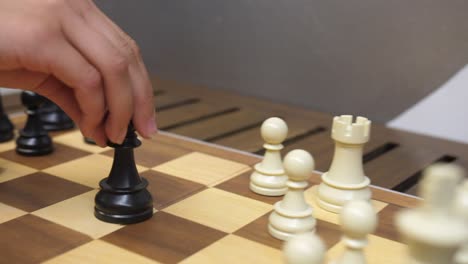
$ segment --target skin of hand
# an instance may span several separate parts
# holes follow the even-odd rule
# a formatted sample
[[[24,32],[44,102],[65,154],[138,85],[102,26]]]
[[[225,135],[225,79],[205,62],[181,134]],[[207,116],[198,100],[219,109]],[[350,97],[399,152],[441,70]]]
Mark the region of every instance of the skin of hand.
[[[136,129],[141,136],[148,138],[157,131],[154,111],[152,87],[138,47],[134,41],[106,16],[99,9],[92,0],[0,0],[0,86],[30,90],[47,97],[59,105],[79,126],[84,136],[95,140],[98,145],[105,146],[108,140],[120,144],[125,136],[128,124],[132,119]]]

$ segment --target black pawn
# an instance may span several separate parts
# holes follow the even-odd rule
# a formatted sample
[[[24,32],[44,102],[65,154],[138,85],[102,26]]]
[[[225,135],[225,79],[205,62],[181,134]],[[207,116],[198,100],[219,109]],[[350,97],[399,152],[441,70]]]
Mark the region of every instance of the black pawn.
[[[10,140],[13,139],[14,135],[14,127],[12,123],[9,119],[7,115],[4,111],[2,100],[0,95],[0,142],[5,142]]]
[[[45,102],[41,106],[39,110],[42,123],[44,128],[48,131],[60,131],[69,129],[74,128],[74,123],[70,117],[58,106],[53,102],[45,98]]]
[[[23,91],[21,95],[21,100],[24,106],[26,107],[27,119],[25,127],[20,131],[20,135],[16,141],[16,153],[27,156],[37,156],[49,154],[53,151],[53,146],[52,141],[47,132],[43,127],[39,114],[39,107],[44,101],[45,98],[33,92],[27,91]]]
[[[101,190],[97,194],[95,198],[95,216],[99,219],[106,222],[122,224],[130,224],[143,221],[152,217],[153,211],[153,203],[151,194],[147,190],[148,183],[146,179],[140,177],[137,171],[134,156],[133,149],[141,145],[137,137],[133,127],[130,123],[124,142],[120,145],[114,144],[108,144],[115,149],[114,151],[114,158],[112,167],[109,176],[100,181]]]

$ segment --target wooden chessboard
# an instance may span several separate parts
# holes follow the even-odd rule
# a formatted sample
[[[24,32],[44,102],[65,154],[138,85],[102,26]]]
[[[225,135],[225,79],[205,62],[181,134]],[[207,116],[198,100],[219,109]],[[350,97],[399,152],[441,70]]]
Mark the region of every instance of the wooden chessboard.
[[[0,263],[234,263],[282,263],[282,242],[271,237],[267,231],[267,219],[277,198],[260,196],[251,192],[248,187],[251,166],[261,160],[258,156],[162,132],[151,140],[143,140],[143,145],[135,151],[138,170],[150,183],[149,189],[154,198],[155,212],[151,219],[142,223],[125,226],[101,222],[93,216],[94,197],[100,180],[108,175],[111,166],[113,150],[85,144],[80,133],[74,130],[69,132],[54,134],[55,152],[49,156],[37,157],[22,157],[15,153],[14,142],[0,144]],[[370,263],[401,263],[405,248],[398,236],[393,225],[393,214],[404,207],[414,207],[419,203],[417,198],[373,187],[374,205],[380,218],[377,232],[370,236],[370,244],[366,251]],[[314,174],[310,181],[312,186],[306,191],[307,200],[313,205],[318,224],[317,231],[328,247],[328,258],[332,259],[339,255],[343,247],[340,242],[341,235],[337,215],[326,212],[315,205],[314,198],[319,174]],[[316,157],[321,153],[313,153]]]

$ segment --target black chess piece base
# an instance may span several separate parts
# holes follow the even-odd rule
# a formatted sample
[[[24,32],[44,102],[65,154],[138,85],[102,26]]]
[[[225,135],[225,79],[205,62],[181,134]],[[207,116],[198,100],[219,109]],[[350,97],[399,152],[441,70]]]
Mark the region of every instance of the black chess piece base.
[[[107,177],[100,182],[101,189],[95,197],[95,217],[106,222],[122,224],[131,224],[141,222],[152,217],[153,213],[152,197],[146,188],[148,184],[147,180],[143,178],[140,184],[132,188],[124,189],[115,189],[107,184]]]
[[[54,151],[53,145],[51,139],[48,135],[37,136],[33,137],[29,137],[22,135],[16,139],[16,153],[27,156],[40,156],[49,154]]]

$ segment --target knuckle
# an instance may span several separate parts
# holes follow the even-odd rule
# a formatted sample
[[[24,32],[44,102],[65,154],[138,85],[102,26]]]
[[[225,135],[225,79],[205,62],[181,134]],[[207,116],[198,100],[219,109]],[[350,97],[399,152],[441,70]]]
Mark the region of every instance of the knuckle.
[[[141,56],[141,51],[138,45],[134,39],[130,38],[129,39],[129,45],[135,57],[140,58]]]
[[[81,89],[88,91],[94,91],[99,90],[102,86],[102,78],[100,74],[97,70],[93,69],[91,69],[86,72],[88,73],[84,73],[82,79],[81,77],[81,82],[79,85]]]
[[[118,74],[124,74],[128,71],[129,65],[129,61],[130,61],[128,57],[123,55],[118,55],[120,56],[115,56],[110,62],[108,66],[108,67],[110,70],[111,71]]]

